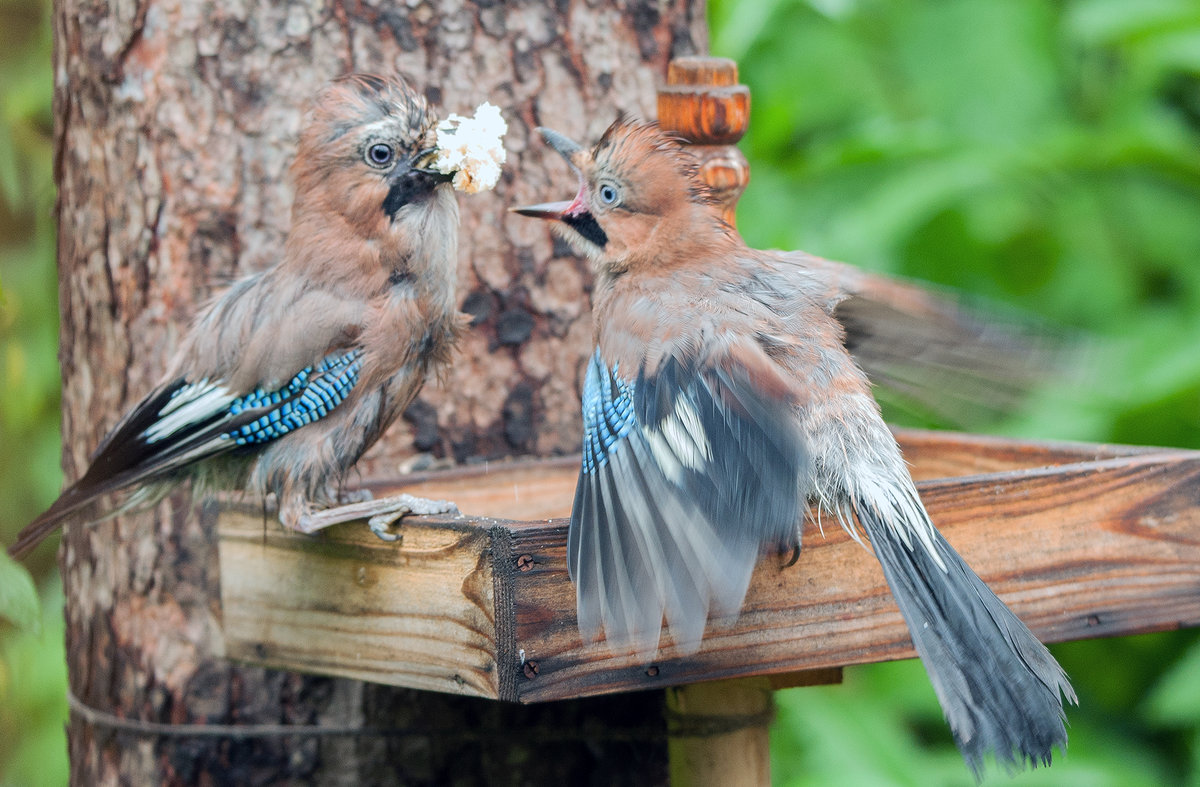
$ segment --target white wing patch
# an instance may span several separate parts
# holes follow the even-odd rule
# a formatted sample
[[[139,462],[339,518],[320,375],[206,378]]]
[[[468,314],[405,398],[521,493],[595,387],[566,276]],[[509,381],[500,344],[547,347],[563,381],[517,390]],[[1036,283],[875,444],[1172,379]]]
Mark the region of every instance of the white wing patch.
[[[200,422],[225,409],[237,397],[222,385],[205,379],[181,388],[160,411],[158,420],[143,432],[146,442],[152,444],[168,437],[189,425]]]
[[[678,397],[672,412],[655,428],[642,427],[643,435],[654,457],[664,475],[674,483],[681,483],[683,469],[700,470],[712,459],[712,448],[703,430],[699,415],[692,404],[682,397]]]

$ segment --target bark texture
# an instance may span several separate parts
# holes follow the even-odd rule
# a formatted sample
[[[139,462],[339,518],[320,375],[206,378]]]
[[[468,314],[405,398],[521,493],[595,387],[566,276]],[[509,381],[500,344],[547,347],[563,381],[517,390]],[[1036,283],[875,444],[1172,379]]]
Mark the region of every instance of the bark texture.
[[[476,320],[443,384],[432,384],[365,462],[363,475],[393,475],[420,453],[466,461],[516,454],[551,454],[577,450],[580,367],[590,344],[587,268],[537,222],[506,214],[507,205],[570,197],[576,185],[559,158],[534,139],[533,126],[545,124],[581,140],[594,139],[621,110],[649,116],[669,59],[707,48],[700,0],[560,0],[555,3],[442,0],[265,2],[250,0],[57,0],[54,16],[65,469],[72,479],[118,416],[150,389],[197,307],[234,277],[270,265],[283,247],[292,194],[286,177],[304,102],[325,79],[352,70],[404,72],[442,111],[468,113],[484,98],[502,107],[510,125],[508,166],[496,193],[460,198],[463,220],[459,273],[462,305]],[[121,717],[167,723],[321,723],[463,731],[462,735],[389,734],[358,737],[194,738],[125,733],[72,716],[69,739],[74,783],[584,784],[651,783],[665,779],[665,742],[645,729],[662,721],[658,694],[523,709],[231,665],[221,659],[219,593],[211,519],[173,499],[149,513],[68,531],[60,557],[66,590],[71,689],[82,703]]]

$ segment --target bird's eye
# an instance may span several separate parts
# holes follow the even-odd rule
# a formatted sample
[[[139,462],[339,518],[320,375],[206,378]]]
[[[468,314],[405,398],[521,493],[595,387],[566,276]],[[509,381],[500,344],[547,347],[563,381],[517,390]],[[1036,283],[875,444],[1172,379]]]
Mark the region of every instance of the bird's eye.
[[[598,193],[601,202],[608,206],[616,203],[619,196],[617,188],[611,184],[605,183],[600,186]]]
[[[394,151],[391,146],[383,143],[376,143],[369,146],[366,153],[367,162],[372,166],[382,168],[389,166],[392,162],[394,155]]]

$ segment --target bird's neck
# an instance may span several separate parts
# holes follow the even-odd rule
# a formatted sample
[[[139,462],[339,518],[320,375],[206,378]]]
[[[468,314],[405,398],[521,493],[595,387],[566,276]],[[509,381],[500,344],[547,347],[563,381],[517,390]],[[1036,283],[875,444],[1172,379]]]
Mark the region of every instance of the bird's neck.
[[[356,298],[367,299],[396,288],[409,289],[435,311],[453,312],[457,266],[457,204],[452,193],[439,189],[429,199],[403,207],[394,217],[381,216],[379,223],[369,227],[333,212],[298,208],[294,213],[283,266],[315,286]]]

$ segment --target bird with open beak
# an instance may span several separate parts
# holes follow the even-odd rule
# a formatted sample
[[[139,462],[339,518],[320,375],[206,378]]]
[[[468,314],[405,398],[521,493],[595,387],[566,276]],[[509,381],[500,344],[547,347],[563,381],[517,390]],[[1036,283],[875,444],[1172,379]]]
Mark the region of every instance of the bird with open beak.
[[[579,181],[574,200],[517,208],[515,212],[545,220],[590,259],[596,277],[593,300],[595,349],[587,365],[583,394],[583,455],[568,534],[568,568],[576,585],[579,626],[587,641],[604,634],[612,647],[651,657],[659,644],[664,615],[678,653],[697,650],[709,615],[738,612],[760,552],[799,540],[799,525],[810,505],[833,514],[854,539],[870,541],[961,750],[977,776],[988,751],[1004,765],[1050,763],[1052,746],[1066,744],[1062,698],[1076,699],[1066,677],[1049,652],[963,561],[930,521],[860,363],[887,379],[896,367],[895,344],[876,337],[895,329],[936,349],[914,362],[918,369],[957,362],[969,377],[988,373],[967,359],[988,350],[988,337],[952,306],[910,287],[905,297],[884,304],[870,276],[802,253],[763,252],[746,247],[697,175],[697,163],[680,142],[652,124],[621,119],[589,150],[546,128],[543,139],[566,159]],[[847,304],[855,319],[839,321]]]

